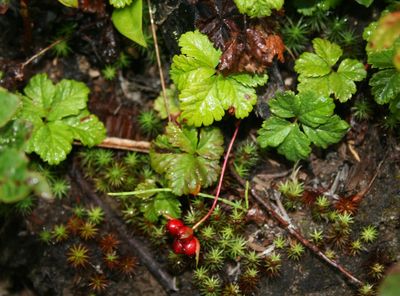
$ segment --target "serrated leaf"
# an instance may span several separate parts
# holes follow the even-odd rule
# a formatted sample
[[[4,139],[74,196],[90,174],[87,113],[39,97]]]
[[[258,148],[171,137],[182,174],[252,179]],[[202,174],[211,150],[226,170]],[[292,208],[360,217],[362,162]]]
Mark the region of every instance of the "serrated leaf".
[[[17,111],[20,106],[20,98],[16,95],[11,93],[4,89],[0,87],[0,107],[1,105],[0,112],[0,127],[2,127],[13,118]]]
[[[329,74],[332,70],[330,65],[323,59],[317,55],[313,53],[306,52],[302,53],[296,61],[294,69],[297,72],[308,77],[318,77]]]
[[[219,159],[223,152],[222,143],[223,145],[223,137],[219,130],[215,128],[201,128],[199,138],[197,130],[193,128],[183,128],[181,132],[175,130],[180,129],[171,122],[167,128],[167,134],[157,137],[150,152],[150,157],[152,166],[159,174],[165,174],[167,180],[175,195],[179,195],[192,193],[196,193],[202,187],[207,187],[213,184],[217,179],[219,171]],[[173,147],[169,148],[165,143],[166,138]]]
[[[306,159],[311,152],[310,144],[310,140],[307,138],[303,132],[301,132],[298,125],[294,125],[290,132],[282,143],[278,148],[278,153],[282,154],[288,159],[292,161],[297,161],[301,159]]]
[[[315,51],[317,55],[323,59],[329,66],[331,66],[335,65],[341,56],[342,56],[343,52],[339,45],[332,43],[327,40],[319,38],[315,38],[313,41],[313,46]]]
[[[339,116],[335,115],[331,117],[326,123],[314,128],[304,125],[303,128],[304,132],[311,141],[316,145],[323,148],[327,148],[330,145],[338,142],[344,135],[350,126],[343,120],[341,120]]]
[[[112,16],[112,21],[117,30],[123,35],[133,41],[144,47],[147,47],[142,28],[142,0],[134,0],[132,4],[118,9],[114,9]]]
[[[236,74],[234,75],[230,75],[229,77],[244,85],[244,86],[251,87],[255,87],[264,85],[268,80],[268,76],[267,74],[259,75],[239,74]]]
[[[319,96],[315,93],[311,91],[306,91],[296,95],[299,101],[299,105],[298,110],[296,115],[301,123],[309,126],[314,127],[327,122],[332,114],[335,107],[332,99],[328,97]]]
[[[179,147],[183,151],[190,154],[194,154],[196,151],[198,139],[198,133],[196,129],[192,127],[184,129],[179,128],[176,124],[169,124],[166,128],[166,135],[169,140],[170,144],[175,147]]]
[[[258,17],[258,18],[262,17],[269,16],[272,14],[272,10],[277,10],[281,9],[284,3],[284,0],[234,0],[235,3],[239,10],[241,14],[246,14],[251,17]]]
[[[87,111],[82,112],[77,116],[72,116],[64,119],[63,122],[69,126],[74,138],[80,141],[83,145],[91,147],[98,144],[102,142],[106,135],[106,130],[104,126],[95,115],[91,114]]]
[[[81,110],[85,108],[88,101],[89,89],[84,83],[71,80],[65,80],[65,79],[56,84],[56,90],[53,101],[51,105],[51,109],[47,117],[48,121],[53,121],[72,115],[77,115]]]
[[[382,69],[393,68],[393,59],[394,53],[395,53],[393,48],[388,49],[379,51],[374,51],[368,52],[368,63],[372,65],[372,68],[377,68]]]
[[[298,81],[299,79],[298,90],[302,92],[310,90],[319,94],[319,95],[328,97],[332,94],[342,102],[347,101],[356,91],[356,86],[354,81],[360,81],[366,77],[366,71],[362,63],[356,60],[350,59],[346,59],[341,62],[336,72],[330,69],[329,73],[318,69],[317,56],[321,57],[325,62],[322,69],[325,70],[326,65],[334,66],[342,53],[342,51],[339,46],[326,40],[316,38],[313,42],[317,55],[314,54],[314,60],[310,53],[308,53],[306,60],[301,57],[296,61],[295,69],[299,74]],[[325,73],[319,76],[318,73]]]
[[[377,103],[380,104],[384,104],[389,102],[394,99],[399,95],[400,91],[400,73],[395,69],[387,69],[378,72],[373,75],[369,82],[370,87],[371,85],[371,90]]]
[[[258,131],[259,135],[257,139],[261,147],[265,148],[269,146],[273,147],[277,147],[282,144],[290,133],[295,128],[296,124],[280,118],[273,116],[268,119],[262,124],[262,128]]]
[[[206,80],[213,76],[216,72],[214,68],[211,68],[202,64],[193,57],[189,57],[182,55],[174,56],[173,61],[170,72],[171,78],[179,90],[182,90],[193,84],[201,81]]]
[[[381,17],[378,21],[378,25],[373,32],[371,37],[369,41],[369,45],[371,49],[376,50],[388,49],[388,48],[392,47],[395,42],[400,36],[400,11],[396,11],[387,14]]]
[[[296,105],[298,102],[295,95],[292,91],[287,91],[285,92],[280,92],[276,93],[275,97],[269,102],[270,111],[277,116],[283,118],[290,118],[295,117],[299,106]]]
[[[72,147],[73,134],[69,129],[67,125],[61,122],[55,121],[57,122],[50,122],[47,124],[40,127],[32,136],[29,140],[30,144],[35,152],[40,155],[42,159],[52,165],[58,164],[66,158],[67,154],[71,151]]]
[[[248,116],[257,100],[257,96],[253,88],[249,88],[238,82],[236,80],[219,76],[217,80],[218,97],[221,102],[224,109],[227,110],[233,107],[235,117],[240,119]]]
[[[204,125],[206,126],[211,124],[215,121],[221,120],[225,112],[221,101],[219,100],[218,93],[217,77],[214,76],[206,80],[193,84],[188,88],[183,90],[180,95],[180,104],[182,111],[181,117],[187,119],[187,124],[198,126]]]
[[[179,45],[181,49],[182,54],[195,59],[198,64],[206,66],[210,68],[214,68],[218,65],[220,57],[222,53],[219,49],[215,49],[213,45],[208,38],[207,35],[204,35],[197,30],[192,32],[188,32],[182,35],[179,40]]]
[[[55,95],[56,89],[51,80],[46,76],[48,75],[44,74],[38,74],[32,77],[27,85],[24,89],[25,95],[29,97],[35,105],[42,107],[44,110],[48,110],[52,104],[54,95]]]

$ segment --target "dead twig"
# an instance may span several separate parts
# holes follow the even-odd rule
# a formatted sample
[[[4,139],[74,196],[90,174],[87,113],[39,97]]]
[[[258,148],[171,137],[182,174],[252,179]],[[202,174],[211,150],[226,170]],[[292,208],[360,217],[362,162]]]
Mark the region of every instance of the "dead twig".
[[[267,211],[274,219],[278,221],[281,226],[293,237],[314,253],[317,256],[334,268],[342,273],[349,281],[352,284],[359,287],[364,284],[361,280],[354,276],[351,272],[341,265],[336,261],[329,258],[315,245],[305,238],[295,226],[289,222],[276,211],[269,200],[261,195],[253,188],[250,192],[256,201],[267,210]],[[239,183],[243,186],[245,186],[245,182],[234,170],[231,165],[230,167],[231,173]]]
[[[171,120],[171,116],[169,108],[169,106],[167,98],[166,87],[163,73],[161,60],[159,50],[154,20],[151,8],[151,1],[147,0],[149,13],[150,22],[153,40],[154,40],[154,45],[156,56],[157,64],[159,69],[159,73],[162,90],[162,92],[164,103],[168,117],[168,121],[170,122]]]
[[[149,153],[151,143],[147,141],[137,141],[128,139],[124,139],[115,137],[106,137],[100,144],[96,145],[98,147],[115,149],[133,151],[141,152],[145,153]],[[78,141],[75,141],[74,144],[77,145],[82,145],[82,143]]]

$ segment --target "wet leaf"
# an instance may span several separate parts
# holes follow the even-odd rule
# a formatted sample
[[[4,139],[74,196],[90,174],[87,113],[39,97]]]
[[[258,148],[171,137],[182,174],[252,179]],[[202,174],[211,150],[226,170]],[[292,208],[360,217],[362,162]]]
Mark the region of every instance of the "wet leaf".
[[[185,194],[195,194],[202,187],[207,187],[213,184],[217,179],[220,168],[219,164],[219,160],[223,152],[223,138],[219,129],[215,128],[204,128],[199,131],[195,128],[185,127],[181,128],[170,122],[166,130],[166,134],[158,137],[154,142],[150,154],[152,167],[159,173],[164,175],[168,181],[168,185],[172,188],[174,194],[179,196]]]
[[[20,98],[16,95],[15,95],[0,87],[0,106],[1,104],[0,113],[0,127],[2,127],[13,118],[17,111],[20,106]]]
[[[144,47],[148,47],[147,46],[142,29],[142,0],[134,0],[132,4],[128,6],[114,10],[112,14],[112,21],[117,30],[123,35],[133,41]]]
[[[241,13],[246,14],[251,17],[255,17],[259,18],[262,17],[269,16],[272,14],[272,10],[277,10],[281,9],[284,3],[284,0],[234,0],[238,8]]]

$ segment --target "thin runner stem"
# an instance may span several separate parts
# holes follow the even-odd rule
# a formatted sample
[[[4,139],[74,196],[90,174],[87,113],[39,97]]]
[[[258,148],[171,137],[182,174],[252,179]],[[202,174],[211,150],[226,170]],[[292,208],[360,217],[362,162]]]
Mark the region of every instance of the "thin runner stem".
[[[225,172],[228,162],[229,156],[236,138],[237,136],[240,125],[240,121],[238,121],[233,135],[228,147],[225,157],[223,165],[221,171],[221,173],[216,193],[212,206],[206,215],[193,226],[192,229],[194,230],[199,226],[205,221],[207,220],[214,210],[217,204],[219,196],[221,190]]]

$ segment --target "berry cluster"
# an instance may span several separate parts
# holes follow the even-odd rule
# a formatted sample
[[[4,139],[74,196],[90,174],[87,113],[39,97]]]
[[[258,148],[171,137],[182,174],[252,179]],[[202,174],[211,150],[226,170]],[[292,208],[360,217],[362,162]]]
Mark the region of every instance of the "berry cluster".
[[[193,256],[199,253],[200,249],[200,244],[197,238],[193,234],[193,229],[185,225],[181,220],[177,219],[171,219],[167,222],[166,227],[167,231],[174,237],[173,248],[174,254],[184,254],[188,256]]]

